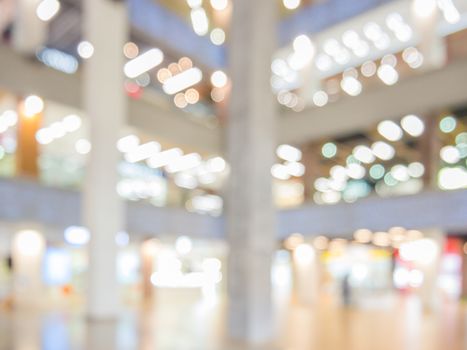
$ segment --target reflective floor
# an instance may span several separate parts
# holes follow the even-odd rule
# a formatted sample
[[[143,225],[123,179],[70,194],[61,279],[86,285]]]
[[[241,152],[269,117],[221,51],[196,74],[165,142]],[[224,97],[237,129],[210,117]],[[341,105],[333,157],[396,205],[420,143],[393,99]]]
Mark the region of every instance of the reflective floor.
[[[276,342],[259,348],[228,341],[225,330],[225,305],[222,301],[215,304],[204,302],[197,293],[182,291],[160,291],[156,296],[154,303],[139,309],[127,309],[122,311],[122,316],[117,322],[89,323],[78,306],[75,310],[59,308],[32,312],[18,309],[10,311],[0,309],[0,350],[66,350],[70,349],[103,350],[111,349],[166,350],[235,350],[240,349],[331,350],[467,350],[467,305],[444,302],[437,311],[424,312],[417,298],[390,295],[369,297],[351,307],[344,308],[331,298],[323,297],[316,305],[300,306],[294,304],[281,308]]]

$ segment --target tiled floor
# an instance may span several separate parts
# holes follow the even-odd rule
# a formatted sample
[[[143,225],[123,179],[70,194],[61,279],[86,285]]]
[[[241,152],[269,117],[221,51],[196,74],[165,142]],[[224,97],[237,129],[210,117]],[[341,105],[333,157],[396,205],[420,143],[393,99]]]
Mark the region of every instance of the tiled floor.
[[[122,312],[122,317],[116,322],[92,323],[87,321],[80,309],[64,311],[60,310],[37,311],[17,310],[11,312],[0,310],[0,350],[85,350],[128,350],[241,350],[245,349],[326,350],[467,350],[467,306],[454,303],[446,303],[436,312],[424,313],[415,297],[376,297],[349,308],[342,308],[330,299],[324,298],[316,305],[302,306],[292,305],[285,310],[278,324],[277,339],[274,344],[260,347],[248,346],[227,341],[224,319],[225,304],[209,305],[193,295],[174,292],[162,292],[157,295],[154,305],[144,307],[139,310],[129,309]]]

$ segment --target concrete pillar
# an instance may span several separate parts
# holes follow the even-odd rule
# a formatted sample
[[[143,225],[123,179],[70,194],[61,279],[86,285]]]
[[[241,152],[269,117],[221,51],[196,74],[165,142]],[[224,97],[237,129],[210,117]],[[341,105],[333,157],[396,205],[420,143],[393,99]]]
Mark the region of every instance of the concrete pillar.
[[[313,247],[307,244],[301,244],[294,250],[293,255],[294,283],[294,294],[298,303],[302,305],[312,305],[316,302],[318,294],[318,263],[316,253]]]
[[[87,165],[83,193],[82,211],[84,225],[89,228],[92,237],[89,245],[88,313],[89,317],[98,320],[115,318],[118,313],[118,291],[116,271],[116,252],[115,235],[124,228],[124,212],[123,203],[116,191],[118,179],[117,167],[119,159],[116,143],[123,125],[126,112],[126,99],[123,89],[123,66],[124,62],[122,48],[128,35],[126,3],[107,0],[85,0],[84,5],[84,38],[94,46],[94,55],[85,63],[83,81],[83,93],[85,109],[90,120],[90,139],[92,146]]]
[[[274,149],[276,142],[276,106],[270,86],[270,64],[275,45],[277,4],[268,0],[236,0],[234,4],[230,44],[230,75],[233,83],[230,104],[230,110],[227,133],[227,153],[231,169],[227,199],[227,231],[230,250],[229,257],[228,289],[229,301],[229,333],[232,338],[253,342],[267,341],[273,335],[273,317],[271,297],[271,280],[270,276],[272,259],[275,243],[275,212],[272,199],[272,182],[270,170],[274,160]]]
[[[37,49],[41,47],[46,42],[48,26],[46,22],[41,21],[36,14],[36,10],[41,0],[18,0],[16,3],[16,12],[13,33],[13,46],[19,51],[28,55],[35,55]]]
[[[14,303],[20,307],[37,307],[42,300],[43,294],[42,271],[41,272],[42,263],[45,251],[45,240],[40,232],[33,230],[23,230],[16,233],[13,239],[12,244],[13,270],[13,287]]]
[[[314,187],[314,180],[319,177],[320,163],[320,153],[319,144],[311,143],[303,147],[303,159],[302,161],[305,166],[305,173],[303,177],[304,191],[304,199],[305,203],[313,201]]]
[[[438,124],[438,120],[437,115],[432,115],[425,118],[425,131],[419,143],[419,147],[421,155],[421,161],[425,167],[425,172],[423,178],[425,188],[430,189],[437,189],[437,175],[439,168],[440,159],[439,158],[439,154],[441,147],[441,141],[439,137]]]
[[[415,30],[419,37],[418,47],[424,58],[424,69],[428,70],[441,67],[446,63],[447,57],[446,43],[444,38],[439,36],[436,31],[438,27],[437,23],[439,20],[440,14],[435,1],[431,0],[424,3],[422,0],[412,0],[412,19],[415,29]]]

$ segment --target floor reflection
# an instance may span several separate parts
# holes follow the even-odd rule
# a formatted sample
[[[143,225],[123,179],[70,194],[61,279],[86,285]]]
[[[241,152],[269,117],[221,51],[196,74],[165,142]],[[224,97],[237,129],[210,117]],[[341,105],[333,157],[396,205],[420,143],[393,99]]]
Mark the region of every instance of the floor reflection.
[[[125,308],[117,321],[95,322],[87,320],[79,306],[73,310],[36,311],[24,310],[0,311],[0,349],[5,350],[105,350],[109,349],[124,350],[179,350],[255,350],[259,349],[310,350],[387,350],[391,349],[408,350],[467,350],[467,305],[445,302],[437,312],[425,312],[416,297],[387,296],[370,298],[352,307],[344,308],[330,298],[324,298],[314,305],[304,306],[290,305],[278,324],[278,338],[274,344],[261,347],[253,347],[228,341],[225,330],[225,306],[223,302],[207,304],[196,296],[181,292],[158,292],[154,303],[138,308]]]

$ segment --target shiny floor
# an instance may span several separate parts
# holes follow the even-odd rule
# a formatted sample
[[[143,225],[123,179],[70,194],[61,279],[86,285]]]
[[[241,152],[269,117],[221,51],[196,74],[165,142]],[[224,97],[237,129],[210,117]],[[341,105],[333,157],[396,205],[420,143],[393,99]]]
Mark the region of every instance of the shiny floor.
[[[273,344],[262,346],[249,346],[227,340],[225,328],[225,306],[224,302],[208,303],[190,292],[174,291],[164,291],[158,293],[153,304],[137,309],[127,309],[122,312],[122,317],[116,322],[91,323],[87,321],[79,307],[65,311],[61,308],[36,311],[15,309],[9,311],[4,309],[0,310],[0,350],[7,350],[95,350],[150,350],[267,350],[408,350],[467,350],[467,305],[453,302],[443,302],[438,311],[424,312],[417,297],[386,295],[365,298],[356,305],[345,308],[331,298],[325,296],[314,305],[300,306],[295,303],[280,308],[277,339]]]

